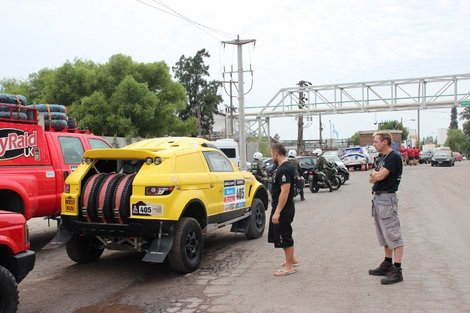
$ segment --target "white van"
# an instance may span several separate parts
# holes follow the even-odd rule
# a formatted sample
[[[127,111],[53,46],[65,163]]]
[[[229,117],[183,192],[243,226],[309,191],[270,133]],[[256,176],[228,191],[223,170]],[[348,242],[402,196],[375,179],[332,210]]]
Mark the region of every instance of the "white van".
[[[231,139],[221,139],[211,142],[218,148],[235,164],[239,167],[240,167],[240,159],[238,143],[235,140]]]

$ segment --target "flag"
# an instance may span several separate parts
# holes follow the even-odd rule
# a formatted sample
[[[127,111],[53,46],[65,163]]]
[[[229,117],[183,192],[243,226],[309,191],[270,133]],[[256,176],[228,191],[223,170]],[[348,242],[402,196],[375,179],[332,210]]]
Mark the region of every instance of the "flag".
[[[332,125],[332,131],[335,135],[336,139],[339,139],[339,134],[334,125],[333,123]]]

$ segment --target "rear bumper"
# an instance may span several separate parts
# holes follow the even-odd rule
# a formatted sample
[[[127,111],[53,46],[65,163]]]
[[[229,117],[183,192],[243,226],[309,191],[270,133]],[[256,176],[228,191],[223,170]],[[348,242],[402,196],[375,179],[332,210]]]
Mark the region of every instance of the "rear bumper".
[[[161,227],[163,232],[168,232],[176,222],[174,221],[136,220],[130,219],[130,222],[126,224],[108,223],[87,222],[81,221],[74,217],[62,216],[62,227],[68,231],[75,233],[94,235],[118,237],[136,237],[157,238]]]
[[[9,269],[12,273],[16,279],[17,283],[20,283],[34,267],[35,261],[35,252],[30,250],[26,250],[26,251],[19,253],[15,255],[11,256],[9,264]]]

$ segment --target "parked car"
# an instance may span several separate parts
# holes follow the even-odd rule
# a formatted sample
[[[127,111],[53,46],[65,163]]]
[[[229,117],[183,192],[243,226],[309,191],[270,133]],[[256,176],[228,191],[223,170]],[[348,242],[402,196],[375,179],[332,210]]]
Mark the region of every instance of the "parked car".
[[[452,152],[453,158],[454,156],[454,161],[459,161],[460,163],[463,159],[463,157],[461,153],[457,152]]]
[[[428,151],[422,151],[420,152],[419,161],[420,165],[422,163],[426,164],[431,163],[432,158],[433,154],[431,150],[426,150]]]
[[[433,156],[431,162],[431,166],[446,166],[450,167],[455,165],[455,161],[451,153],[449,153],[445,151],[441,151],[437,150],[438,151],[433,152]]]
[[[361,169],[364,165],[365,170],[368,170],[369,168],[368,158],[362,154],[356,153],[349,153],[351,154],[343,155],[341,159],[347,168],[348,169],[353,168],[357,170]]]
[[[346,166],[337,155],[333,154],[324,154],[324,156],[328,161],[336,164],[336,167],[338,171],[338,173],[341,177],[341,184],[344,184],[348,179],[349,181],[349,172]]]

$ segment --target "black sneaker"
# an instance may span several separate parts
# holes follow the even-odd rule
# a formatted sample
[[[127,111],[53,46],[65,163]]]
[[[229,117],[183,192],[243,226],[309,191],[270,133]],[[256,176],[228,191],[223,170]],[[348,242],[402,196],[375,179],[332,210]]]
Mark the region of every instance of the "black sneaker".
[[[387,275],[393,266],[394,265],[390,262],[383,261],[377,268],[369,270],[369,275],[378,276],[387,276]]]
[[[386,285],[391,284],[397,283],[403,281],[402,270],[403,269],[393,266],[392,266],[386,277],[381,279],[381,283]]]

